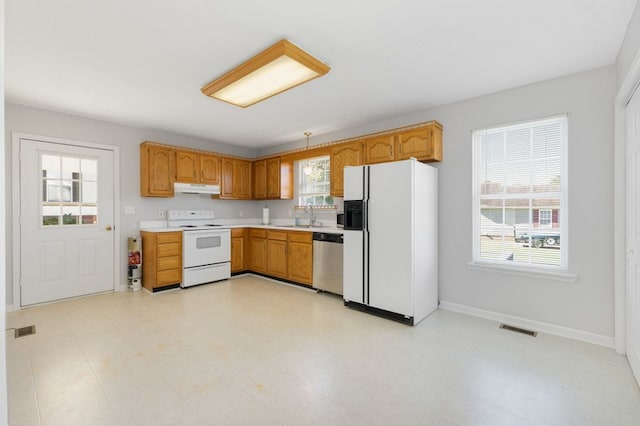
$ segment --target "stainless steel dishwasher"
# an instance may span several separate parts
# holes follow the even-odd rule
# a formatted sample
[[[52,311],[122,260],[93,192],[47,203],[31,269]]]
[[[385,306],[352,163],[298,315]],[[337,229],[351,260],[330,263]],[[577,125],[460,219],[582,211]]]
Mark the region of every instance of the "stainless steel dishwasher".
[[[318,232],[313,232],[313,287],[317,289],[341,295],[343,294],[343,235],[341,234]]]

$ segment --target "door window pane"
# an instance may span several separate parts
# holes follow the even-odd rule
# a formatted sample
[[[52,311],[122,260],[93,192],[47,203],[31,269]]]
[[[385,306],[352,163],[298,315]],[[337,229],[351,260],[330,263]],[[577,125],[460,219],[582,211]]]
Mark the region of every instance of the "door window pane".
[[[42,206],[41,212],[42,226],[96,225],[98,220],[97,216],[98,196],[97,178],[98,174],[97,165],[97,159],[89,157],[85,158],[74,156],[59,155],[52,153],[41,153],[40,158],[41,169],[40,174],[42,181],[40,198]]]

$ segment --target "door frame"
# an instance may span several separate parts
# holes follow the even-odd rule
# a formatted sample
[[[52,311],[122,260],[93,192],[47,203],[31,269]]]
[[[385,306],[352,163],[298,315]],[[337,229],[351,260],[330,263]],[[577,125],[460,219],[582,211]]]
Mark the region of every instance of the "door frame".
[[[118,284],[121,276],[120,272],[121,264],[120,224],[119,163],[119,147],[111,145],[94,143],[16,132],[11,132],[12,144],[12,231],[13,235],[12,242],[13,287],[12,310],[21,310],[20,295],[20,284],[21,268],[20,255],[21,251],[20,216],[20,197],[21,193],[20,168],[20,140],[25,139],[88,148],[105,150],[113,152],[114,164],[113,174],[114,196],[113,204],[114,214],[114,249],[113,253],[114,259],[114,274],[113,291],[122,291],[127,287]]]
[[[627,346],[627,314],[629,298],[628,297],[629,291],[626,280],[626,263],[627,259],[626,246],[626,162],[625,158],[626,142],[626,106],[640,85],[640,51],[638,51],[625,76],[623,81],[618,90],[614,103],[614,212],[613,216],[614,230],[614,326],[615,350],[621,354],[626,354]]]

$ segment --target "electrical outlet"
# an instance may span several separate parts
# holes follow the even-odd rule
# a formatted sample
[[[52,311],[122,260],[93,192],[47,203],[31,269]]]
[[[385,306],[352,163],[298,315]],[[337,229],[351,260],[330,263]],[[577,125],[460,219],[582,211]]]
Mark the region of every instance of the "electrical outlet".
[[[127,215],[131,215],[135,214],[135,207],[133,206],[125,206],[125,214]]]
[[[244,213],[241,209],[239,212],[239,217],[244,217]]]
[[[158,211],[158,218],[160,219],[164,219],[165,217],[165,212],[163,210],[159,210],[161,211]]]

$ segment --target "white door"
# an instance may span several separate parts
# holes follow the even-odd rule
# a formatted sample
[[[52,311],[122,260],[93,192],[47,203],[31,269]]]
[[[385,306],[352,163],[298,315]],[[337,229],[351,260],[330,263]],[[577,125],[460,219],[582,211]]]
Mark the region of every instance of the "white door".
[[[637,381],[640,382],[640,93],[636,92],[627,107],[626,114],[626,186],[627,190],[626,199],[626,238],[627,268],[626,272],[627,290],[627,356]]]
[[[20,139],[20,305],[24,306],[66,298],[96,293],[114,289],[114,234],[112,230],[114,221],[114,151],[24,139]]]

